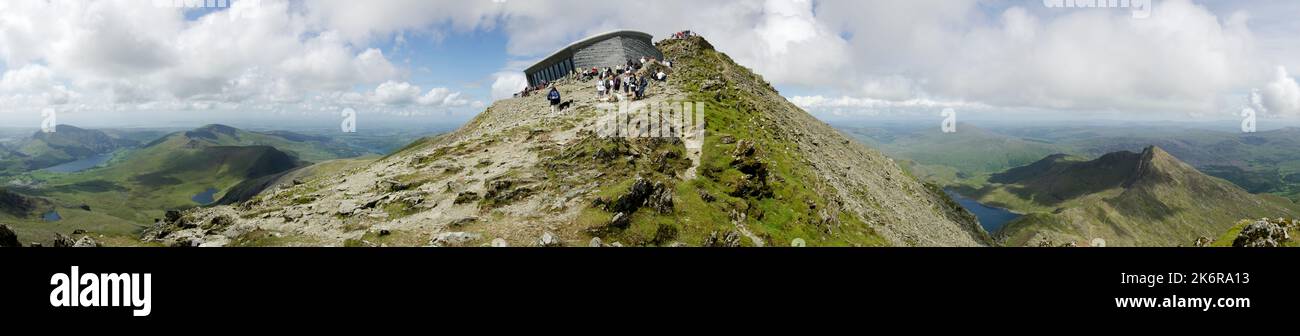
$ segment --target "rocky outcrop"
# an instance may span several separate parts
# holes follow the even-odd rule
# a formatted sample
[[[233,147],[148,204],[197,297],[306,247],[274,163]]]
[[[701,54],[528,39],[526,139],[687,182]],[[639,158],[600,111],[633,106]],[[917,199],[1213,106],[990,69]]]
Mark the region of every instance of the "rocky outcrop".
[[[1288,231],[1289,222],[1284,220],[1271,221],[1267,219],[1261,219],[1250,224],[1243,228],[1239,235],[1233,242],[1233,247],[1278,247],[1282,243],[1290,241],[1291,238]]]
[[[102,247],[102,245],[97,241],[89,236],[83,236],[75,242],[72,246],[77,248],[94,247]]]
[[[77,244],[72,238],[62,234],[56,233],[54,239],[51,244],[52,247],[73,247]]]
[[[704,247],[741,247],[741,235],[733,231],[730,231],[720,236],[718,231],[713,231],[703,244]]]
[[[773,196],[768,182],[769,174],[768,165],[764,162],[754,142],[747,140],[741,140],[737,144],[733,154],[731,165],[741,172],[745,174],[745,178],[737,182],[732,187],[731,196],[738,197],[769,198]]]
[[[671,214],[674,208],[673,189],[668,185],[662,182],[653,182],[638,176],[628,191],[611,201],[603,199],[598,199],[594,201],[596,207],[615,214],[607,225],[589,231],[596,236],[607,234],[612,230],[619,230],[626,229],[631,223],[631,216],[642,208],[648,208],[660,214]]]
[[[652,182],[646,179],[638,177],[626,193],[611,202],[599,199],[595,202],[604,210],[614,213],[621,213],[629,215],[644,207],[649,207],[663,214],[671,213],[673,206],[672,189],[662,182]]]

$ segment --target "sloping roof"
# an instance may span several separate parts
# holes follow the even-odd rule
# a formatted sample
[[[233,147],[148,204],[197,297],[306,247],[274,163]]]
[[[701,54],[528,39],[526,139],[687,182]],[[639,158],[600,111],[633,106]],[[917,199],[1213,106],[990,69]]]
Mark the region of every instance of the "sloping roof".
[[[559,61],[576,50],[586,47],[614,36],[626,36],[646,39],[653,42],[653,36],[647,33],[629,30],[616,30],[591,36],[578,41],[558,50],[525,70],[525,73],[533,73],[549,65]]]

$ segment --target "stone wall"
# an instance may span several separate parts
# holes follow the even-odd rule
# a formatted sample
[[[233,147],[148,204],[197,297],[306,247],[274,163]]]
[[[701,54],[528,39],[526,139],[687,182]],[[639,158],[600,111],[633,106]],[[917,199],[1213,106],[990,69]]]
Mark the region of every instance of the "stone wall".
[[[576,67],[580,69],[600,68],[609,66],[610,67],[625,63],[627,59],[623,45],[624,38],[616,36],[581,49],[575,53],[573,59]]]

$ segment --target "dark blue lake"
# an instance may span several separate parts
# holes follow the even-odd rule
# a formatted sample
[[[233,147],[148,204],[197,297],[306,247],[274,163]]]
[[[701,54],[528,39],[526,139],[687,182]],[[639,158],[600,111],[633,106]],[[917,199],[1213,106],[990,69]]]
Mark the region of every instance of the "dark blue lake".
[[[44,169],[44,171],[58,173],[73,173],[97,167],[104,164],[113,157],[113,153],[102,153],[87,158],[65,163]]]
[[[975,215],[979,220],[982,227],[991,234],[995,234],[1006,224],[1022,216],[1006,209],[988,206],[946,189],[945,192],[962,206]]]
[[[62,219],[60,215],[55,211],[51,211],[46,213],[42,216],[43,220],[49,222],[53,222],[58,221]]]
[[[202,205],[207,205],[215,202],[214,197],[219,190],[215,188],[209,188],[204,191],[198,194],[194,195],[191,199],[195,202]]]

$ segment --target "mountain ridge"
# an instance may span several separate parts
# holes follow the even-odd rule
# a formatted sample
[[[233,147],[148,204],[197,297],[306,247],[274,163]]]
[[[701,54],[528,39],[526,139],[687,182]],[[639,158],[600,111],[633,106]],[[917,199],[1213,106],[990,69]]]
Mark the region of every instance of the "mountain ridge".
[[[144,238],[169,245],[262,246],[476,246],[501,243],[528,246],[788,246],[802,240],[811,246],[982,246],[991,242],[973,217],[934,186],[919,183],[885,156],[847,138],[784,99],[763,78],[738,65],[700,37],[663,41],[656,45],[674,62],[667,82],[652,86],[644,103],[707,102],[705,138],[606,138],[595,133],[600,115],[591,83],[570,79],[558,80],[557,87],[572,106],[560,113],[552,113],[541,95],[500,100],[454,132],[418,141],[382,159],[343,167],[289,184],[280,184],[241,204],[190,210],[145,232]],[[703,150],[686,149],[684,141],[703,140]],[[188,223],[221,223],[195,229]]]
[[[1033,169],[1011,170],[995,179],[999,184],[972,193],[983,201],[1031,214],[1006,225],[998,235],[1007,245],[1037,245],[1040,241],[1065,242],[1086,245],[1094,238],[1104,239],[1110,246],[1172,246],[1189,244],[1200,237],[1216,237],[1241,218],[1295,215],[1296,205],[1278,197],[1254,195],[1225,180],[1205,175],[1157,146],[1150,146],[1140,153],[1123,151],[1107,154],[1090,161],[1070,160],[1055,155],[1032,165]]]

